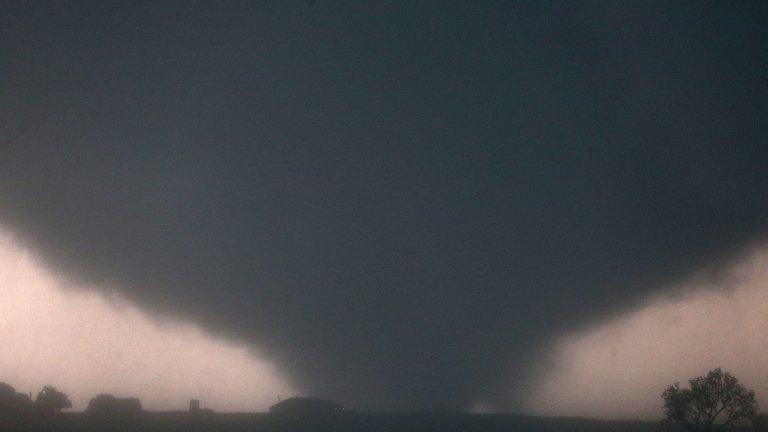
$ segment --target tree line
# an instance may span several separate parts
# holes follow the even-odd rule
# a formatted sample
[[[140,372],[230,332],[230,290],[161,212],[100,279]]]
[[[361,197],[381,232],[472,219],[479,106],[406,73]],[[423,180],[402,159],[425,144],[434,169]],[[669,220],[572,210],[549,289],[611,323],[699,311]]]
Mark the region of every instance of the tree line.
[[[768,417],[758,415],[758,407],[754,391],[746,388],[737,378],[717,367],[704,375],[688,380],[689,388],[681,387],[678,382],[668,386],[662,394],[664,415],[663,423],[668,429],[698,432],[707,432],[737,430],[753,430],[768,431]],[[50,415],[72,406],[69,396],[50,385],[45,385],[33,400],[30,395],[18,392],[9,384],[0,381],[0,416],[5,418],[22,415]]]
[[[64,393],[49,385],[45,385],[33,401],[30,395],[18,392],[10,385],[0,381],[0,412],[5,413],[32,412],[46,414],[61,412],[62,409],[70,408],[72,406],[69,397]]]

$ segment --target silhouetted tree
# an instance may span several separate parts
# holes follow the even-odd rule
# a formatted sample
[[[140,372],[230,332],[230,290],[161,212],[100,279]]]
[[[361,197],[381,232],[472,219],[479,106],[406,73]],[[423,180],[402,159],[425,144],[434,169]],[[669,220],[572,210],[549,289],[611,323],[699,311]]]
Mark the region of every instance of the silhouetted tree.
[[[71,402],[67,395],[53,387],[46,385],[38,394],[35,403],[38,408],[39,409],[44,412],[60,412],[62,409],[71,407]]]
[[[688,430],[695,431],[702,431],[725,430],[738,424],[749,422],[756,417],[757,405],[754,392],[746,388],[734,377],[718,368],[708,372],[707,376],[702,376],[689,380],[690,389],[683,388],[677,383],[669,386],[662,395],[666,417],[665,422],[679,425]]]
[[[17,393],[13,387],[3,382],[0,382],[0,411],[18,411],[26,409],[31,406],[31,399],[25,394]]]
[[[16,393],[15,389],[13,387],[6,383],[2,382],[0,382],[0,401],[4,401],[7,400],[12,399],[15,397]]]

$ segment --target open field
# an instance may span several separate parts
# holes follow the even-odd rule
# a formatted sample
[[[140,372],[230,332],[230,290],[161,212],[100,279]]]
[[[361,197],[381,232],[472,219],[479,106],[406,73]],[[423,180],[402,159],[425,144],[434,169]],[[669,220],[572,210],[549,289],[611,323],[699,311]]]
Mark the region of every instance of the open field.
[[[6,422],[0,426],[4,430],[97,431],[150,431],[154,432],[169,431],[229,431],[233,432],[256,431],[351,431],[382,432],[386,431],[435,432],[493,432],[500,431],[563,432],[610,432],[614,431],[631,432],[649,432],[663,430],[658,422],[599,420],[579,418],[538,417],[530,416],[486,414],[370,414],[350,413],[333,420],[305,421],[293,419],[276,419],[265,413],[209,413],[195,414],[180,411],[176,412],[144,412],[140,417],[118,420],[95,419],[81,413],[66,413],[48,421],[40,419],[31,419],[15,424]]]

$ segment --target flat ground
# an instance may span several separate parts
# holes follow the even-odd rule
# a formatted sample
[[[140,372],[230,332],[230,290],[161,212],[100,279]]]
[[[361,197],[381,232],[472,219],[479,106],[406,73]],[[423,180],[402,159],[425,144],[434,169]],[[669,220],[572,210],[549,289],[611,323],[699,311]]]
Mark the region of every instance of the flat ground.
[[[193,415],[187,412],[145,412],[140,417],[117,419],[96,419],[80,413],[68,413],[49,419],[31,419],[0,422],[0,430],[57,431],[133,431],[137,432],[186,431],[229,431],[233,432],[258,431],[270,432],[317,431],[381,432],[388,431],[427,432],[503,432],[516,431],[545,432],[654,432],[663,430],[659,422],[625,421],[612,421],[576,418],[564,418],[509,415],[453,414],[370,414],[348,413],[337,419],[277,419],[263,413],[204,413]]]

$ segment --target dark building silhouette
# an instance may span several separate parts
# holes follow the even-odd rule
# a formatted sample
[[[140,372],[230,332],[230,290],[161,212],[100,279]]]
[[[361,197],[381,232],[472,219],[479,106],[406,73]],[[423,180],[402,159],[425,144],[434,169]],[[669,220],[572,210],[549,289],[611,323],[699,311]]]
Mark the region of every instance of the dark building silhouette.
[[[298,419],[317,418],[334,418],[339,416],[344,412],[343,407],[333,401],[311,397],[293,397],[284,400],[270,407],[269,412],[272,416]]]
[[[88,414],[113,417],[135,417],[141,414],[142,410],[141,401],[137,398],[118,398],[109,394],[101,394],[90,400],[89,405],[86,411]]]
[[[213,413],[213,409],[201,407],[201,403],[200,400],[196,399],[190,399],[189,404],[189,412],[195,414],[209,414]]]

